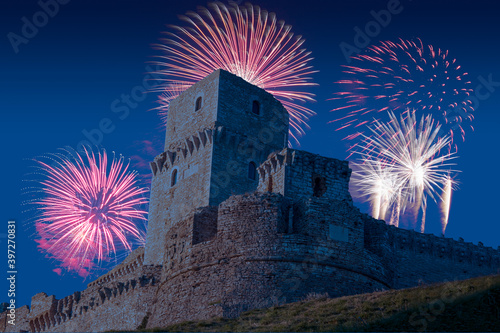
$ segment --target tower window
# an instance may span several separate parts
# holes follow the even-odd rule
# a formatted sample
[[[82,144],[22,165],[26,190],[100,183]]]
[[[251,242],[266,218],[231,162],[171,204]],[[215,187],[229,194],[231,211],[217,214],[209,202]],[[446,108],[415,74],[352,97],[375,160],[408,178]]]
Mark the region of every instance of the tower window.
[[[177,183],[178,177],[178,173],[177,169],[174,169],[171,176],[171,185],[172,187],[176,185]]]
[[[198,97],[196,100],[195,107],[195,111],[197,111],[201,109],[202,107],[202,97]]]
[[[256,164],[254,162],[250,162],[248,168],[248,178],[252,180],[256,180]]]
[[[260,103],[258,101],[254,100],[252,106],[252,112],[257,115],[260,115]]]
[[[313,178],[313,195],[316,197],[320,197],[324,195],[322,194],[325,194],[327,190],[326,182],[326,178],[318,175],[314,175]]]

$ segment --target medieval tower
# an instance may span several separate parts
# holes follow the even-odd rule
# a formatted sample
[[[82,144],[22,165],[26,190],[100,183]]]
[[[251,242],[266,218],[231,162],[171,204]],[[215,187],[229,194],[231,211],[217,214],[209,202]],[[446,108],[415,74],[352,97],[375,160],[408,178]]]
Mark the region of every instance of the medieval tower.
[[[310,293],[327,293],[331,297],[416,286],[422,284],[499,273],[500,252],[492,248],[397,228],[360,212],[353,204],[349,191],[350,170],[348,162],[288,148],[288,115],[286,110],[272,95],[228,72],[217,70],[181,94],[170,105],[164,151],[151,162],[152,178],[148,232],[145,248],[136,249],[118,266],[89,284],[86,290],[58,299],[43,292],[33,296],[31,305],[15,309],[19,324],[14,327],[7,325],[5,312],[0,315],[1,331],[66,332],[124,330],[159,327],[183,321],[237,316],[246,310],[301,300]]]
[[[165,246],[165,236],[169,229],[186,215],[192,213],[195,208],[218,205],[232,195],[256,191],[258,182],[257,169],[271,152],[282,149],[288,140],[288,113],[280,103],[270,94],[225,71],[218,70],[188,89],[171,103],[169,110],[164,152],[151,164],[153,173],[148,230],[145,265],[163,265],[163,250]]]

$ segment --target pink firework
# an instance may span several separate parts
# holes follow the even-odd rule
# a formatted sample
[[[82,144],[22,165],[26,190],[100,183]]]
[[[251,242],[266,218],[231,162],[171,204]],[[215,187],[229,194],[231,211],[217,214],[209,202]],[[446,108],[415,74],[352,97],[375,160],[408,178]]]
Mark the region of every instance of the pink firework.
[[[291,27],[276,19],[275,15],[250,4],[243,7],[233,4],[226,6],[220,3],[210,3],[209,9],[201,8],[198,13],[191,12],[181,18],[189,25],[185,27],[174,26],[175,33],[169,33],[170,38],[163,40],[163,45],[158,45],[158,49],[162,52],[161,61],[157,64],[165,69],[158,71],[165,83],[160,90],[164,94],[160,99],[159,113],[165,121],[169,104],[178,94],[217,69],[224,69],[273,94],[286,108],[290,115],[290,134],[297,142],[297,136],[303,134],[309,117],[316,114],[311,110],[297,103],[299,102],[314,101],[313,94],[303,91],[305,87],[315,85],[308,76],[314,72],[309,64],[311,53],[301,48],[304,41],[300,36],[294,39]]]
[[[338,130],[346,128],[356,131],[345,138],[353,139],[362,134],[358,129],[373,123],[377,120],[385,121],[389,110],[398,113],[410,108],[422,115],[430,115],[439,122],[441,129],[440,137],[451,136],[450,148],[454,141],[454,137],[458,135],[464,140],[466,127],[472,127],[470,122],[474,119],[472,102],[470,96],[472,89],[470,88],[471,82],[467,79],[468,75],[456,61],[450,58],[448,52],[422,43],[418,38],[417,42],[400,39],[398,43],[387,41],[370,47],[365,51],[351,58],[351,64],[343,66],[346,78],[337,82],[339,87],[335,100],[339,100],[339,106],[333,110],[337,116],[333,122],[338,123]]]
[[[96,265],[104,261],[108,261],[122,251],[131,251],[133,242],[137,241],[141,242],[144,238],[144,231],[138,226],[146,220],[146,211],[140,209],[147,201],[143,196],[148,190],[138,187],[135,173],[128,171],[129,164],[124,164],[123,157],[113,158],[109,167],[107,154],[104,150],[96,154],[86,151],[83,156],[73,151],[68,154],[53,154],[51,159],[52,163],[37,161],[44,177],[41,183],[42,198],[36,201],[38,216],[35,224],[38,235],[39,248],[50,257],[59,261],[61,266],[69,271],[75,271],[82,276],[87,276]]]

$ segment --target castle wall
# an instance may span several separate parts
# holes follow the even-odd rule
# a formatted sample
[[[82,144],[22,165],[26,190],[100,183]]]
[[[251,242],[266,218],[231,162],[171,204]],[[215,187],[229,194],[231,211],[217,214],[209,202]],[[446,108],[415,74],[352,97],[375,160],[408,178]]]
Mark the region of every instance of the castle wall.
[[[217,205],[234,194],[241,194],[256,191],[258,183],[258,175],[255,169],[255,179],[249,179],[249,163],[253,162],[257,167],[266,160],[269,154],[277,150],[281,150],[288,141],[288,114],[285,108],[269,93],[228,72],[220,71],[219,82],[219,103],[217,113],[217,127],[218,141],[214,147],[211,172],[213,176],[210,205]],[[259,104],[259,114],[255,114],[252,109],[254,100]]]
[[[323,197],[335,200],[344,201],[348,202],[352,204],[352,199],[349,193],[349,188],[348,188],[351,171],[348,166],[348,162],[322,156],[303,151],[292,150],[292,160],[289,167],[290,171],[287,175],[290,180],[290,185],[285,194],[286,197],[294,198],[307,197]]]
[[[252,162],[257,166],[265,160],[271,151],[275,151],[274,147],[263,144],[258,138],[249,137],[230,130],[224,127],[219,127],[215,133],[215,137],[216,147],[213,152],[211,173],[212,173],[210,198],[209,205],[217,205],[232,195],[252,192],[257,189],[258,181],[257,171],[255,171],[256,176],[255,180],[249,178],[249,163]]]
[[[164,266],[144,266],[142,249],[138,250],[112,271],[89,284],[87,289],[60,300],[42,293],[34,296],[30,313],[26,306],[18,310],[18,330],[66,332],[73,331],[133,330],[142,324],[151,328],[188,320],[208,319],[214,317],[234,317],[246,310],[301,300],[311,293],[328,293],[330,297],[364,293],[379,290],[412,287],[420,284],[462,279],[499,272],[500,254],[491,248],[396,228],[361,213],[346,201],[314,197],[292,201],[277,193],[257,193],[233,196],[218,206],[211,206],[198,209],[173,226],[167,233],[166,249],[162,250]],[[347,237],[332,234],[330,226],[345,228]],[[3,312],[1,319],[6,320]]]
[[[351,246],[358,249],[364,249],[364,221],[358,210],[348,203],[337,200],[331,200],[323,198],[305,198],[293,204],[293,232],[314,237],[318,239],[334,241],[340,242],[346,246]]]
[[[215,71],[204,79],[186,90],[170,103],[165,140],[165,151],[155,158],[151,165],[153,176],[151,185],[147,240],[148,245],[145,256],[146,265],[162,265],[162,251],[165,247],[165,233],[175,222],[180,220],[195,208],[207,206],[209,202],[214,129],[216,120],[219,100],[219,71]],[[201,108],[196,110],[196,99],[202,98]]]
[[[267,193],[256,193],[248,195],[231,197],[220,205],[216,222],[217,226],[217,237],[193,245],[194,216],[185,220],[169,233],[170,240],[162,276],[164,283],[160,287],[148,327],[160,326],[185,320],[207,319],[215,316],[234,317],[246,310],[303,299],[309,293],[327,293],[332,297],[369,292],[392,288],[405,288],[423,284],[490,274],[498,271],[498,251],[469,244],[464,247],[470,252],[459,251],[463,246],[457,241],[395,228],[361,213],[346,201],[311,198],[293,202],[279,194]],[[331,233],[330,226],[341,227],[347,230],[347,238],[337,237]],[[292,228],[289,228],[291,206],[293,211]],[[213,213],[215,209],[208,206],[207,210]],[[449,257],[443,258],[443,251],[447,252]]]
[[[272,146],[280,150],[288,144],[288,130],[289,118],[288,113],[281,103],[274,98],[273,95],[247,82],[243,79],[233,74],[221,70],[219,78],[220,85],[219,100],[219,107],[217,113],[217,124],[228,128],[237,133],[244,134],[261,142],[266,145]],[[259,114],[253,113],[253,101],[257,101],[259,105]]]
[[[328,229],[323,229],[325,234],[307,234],[287,231],[289,201],[279,194],[265,193],[256,193],[248,195],[231,197],[218,207],[217,234],[213,239],[193,245],[193,233],[195,217],[189,217],[171,229],[167,234],[168,244],[162,276],[162,284],[158,291],[155,305],[147,327],[153,327],[186,320],[207,319],[214,316],[235,317],[243,311],[302,299],[310,292],[327,293],[333,296],[361,293],[388,288],[387,278],[378,257],[367,252],[354,240],[363,227],[361,220],[353,230],[351,242],[337,241],[328,238]],[[328,217],[336,219],[336,224],[342,224],[352,210],[339,201],[339,208],[332,216],[326,208],[332,204],[320,199],[312,199],[307,208],[315,210],[316,216],[308,215],[311,229],[320,227]],[[321,219],[317,219],[321,211],[325,212]],[[215,210],[208,207],[209,212]]]
[[[199,141],[199,146],[194,146],[192,151],[187,150],[183,151],[165,152],[159,155],[152,164],[153,172],[153,177],[151,186],[148,222],[147,245],[145,259],[145,265],[162,265],[163,250],[165,246],[165,233],[173,224],[192,212],[195,207],[204,207],[209,203],[212,153],[213,147],[213,131],[206,130],[199,135],[204,139]],[[177,183],[172,187],[172,174],[175,170],[177,174]]]
[[[125,261],[103,276],[89,284],[87,289],[81,292],[76,292],[60,300],[42,293],[33,296],[31,304],[31,310],[26,306],[16,310],[16,326],[8,325],[5,329],[10,332],[21,332],[25,331],[38,332],[42,331],[59,332],[72,332],[118,330],[134,330],[141,324],[148,311],[150,311],[149,305],[153,303],[152,298],[157,288],[156,284],[159,280],[160,272],[143,266],[144,254],[143,248],[139,248],[130,255]]]
[[[168,117],[165,140],[165,151],[173,150],[185,143],[185,139],[193,135],[198,131],[202,131],[207,128],[212,128],[217,118],[217,114],[219,99],[219,81],[220,71],[215,71],[204,79],[193,85],[169,103]],[[202,97],[202,107],[198,110],[195,109],[195,104],[198,97]]]
[[[11,311],[8,310],[5,312],[0,313],[0,332],[25,332],[30,330],[28,321],[29,311],[29,307],[26,305],[19,308],[15,309],[15,326],[8,324],[8,320],[13,319],[6,315]]]
[[[289,198],[296,198],[323,197],[341,201],[345,201],[352,204],[352,200],[348,188],[351,171],[348,166],[348,162],[322,156],[303,151],[286,148],[269,156],[268,160],[263,163],[259,169],[259,183],[258,190],[262,192],[268,191],[281,194]]]
[[[412,287],[422,284],[427,284],[447,281],[468,279],[474,277],[500,273],[500,252],[491,248],[442,237],[438,237],[431,234],[424,234],[409,230],[394,227],[365,215],[365,247],[379,256],[383,261],[383,265],[389,270],[394,271],[394,279],[391,287],[397,289]]]

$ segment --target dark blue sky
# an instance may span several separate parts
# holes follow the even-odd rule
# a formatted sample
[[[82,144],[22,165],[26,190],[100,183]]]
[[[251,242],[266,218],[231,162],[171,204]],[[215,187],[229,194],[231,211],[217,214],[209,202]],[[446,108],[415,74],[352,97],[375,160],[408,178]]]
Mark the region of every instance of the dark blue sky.
[[[103,135],[101,146],[129,157],[135,155],[148,159],[138,142],[149,140],[161,144],[164,135],[157,115],[149,110],[156,106],[153,93],[129,109],[130,113],[122,119],[110,107],[114,101],[142,86],[147,64],[158,53],[150,46],[158,41],[167,24],[181,24],[177,16],[206,3],[197,1],[124,0],[120,1],[73,0],[59,7],[59,11],[15,52],[8,38],[10,31],[21,36],[24,16],[31,21],[41,9],[37,1],[20,0],[4,3],[0,13],[1,33],[0,90],[1,138],[4,143],[1,167],[3,177],[1,214],[4,227],[0,234],[7,233],[6,221],[11,218],[17,220],[18,305],[29,304],[31,296],[42,291],[60,298],[83,288],[89,281],[70,274],[59,276],[52,271],[56,266],[37,251],[27,220],[29,214],[23,214],[21,189],[25,187],[31,159],[66,146],[74,147],[85,138],[83,132],[97,128],[104,117],[113,122],[113,131]],[[294,33],[305,36],[305,46],[315,58],[311,64],[319,71],[313,78],[320,85],[312,90],[318,102],[307,105],[319,114],[310,120],[311,128],[301,140],[301,149],[327,156],[342,159],[346,157],[346,145],[341,140],[345,133],[334,132],[335,127],[326,123],[335,117],[329,111],[335,106],[330,99],[336,88],[334,82],[341,78],[341,67],[346,61],[339,47],[340,42],[353,43],[355,27],[364,28],[373,18],[369,12],[388,8],[388,1],[305,1],[277,0],[252,2],[276,13],[278,18],[293,26]],[[418,1],[400,0],[401,12],[392,16],[391,21],[372,41],[420,38],[426,43],[448,50],[470,74],[473,89],[480,84],[479,76],[500,83],[500,63],[498,59],[500,44],[499,10],[493,1]],[[468,131],[466,142],[460,145],[458,162],[460,189],[454,193],[447,236],[496,247],[500,245],[497,189],[500,185],[498,166],[500,160],[497,135],[500,129],[500,84],[481,91],[491,94],[480,101],[474,124],[475,132]],[[437,209],[430,203],[427,222],[429,232],[439,233]],[[7,300],[6,294],[2,294],[1,301]],[[3,248],[6,244],[5,238],[1,238]],[[4,282],[1,290],[7,290]]]

